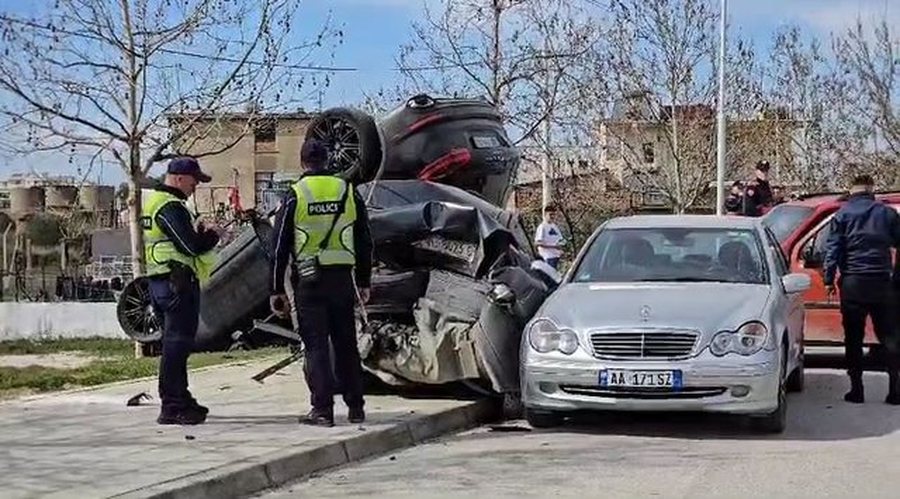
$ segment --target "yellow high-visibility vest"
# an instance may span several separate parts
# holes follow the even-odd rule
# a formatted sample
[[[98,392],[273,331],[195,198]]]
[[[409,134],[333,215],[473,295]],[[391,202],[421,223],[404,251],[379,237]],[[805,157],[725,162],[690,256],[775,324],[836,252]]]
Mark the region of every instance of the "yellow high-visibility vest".
[[[295,234],[294,255],[297,261],[317,256],[322,266],[342,265],[355,265],[354,233],[353,228],[356,217],[356,208],[352,185],[339,178],[330,176],[309,176],[301,179],[292,186],[297,198],[297,203],[294,219]],[[325,248],[320,251],[320,245],[334,220],[336,213],[340,213]],[[346,189],[351,189],[347,194],[345,203],[340,203]]]
[[[141,220],[144,242],[144,255],[146,264],[145,275],[150,276],[166,274],[171,271],[167,263],[171,261],[180,263],[190,268],[196,275],[201,285],[207,281],[213,269],[216,255],[214,251],[210,251],[195,257],[181,253],[157,223],[156,216],[163,207],[170,203],[179,203],[187,208],[185,201],[170,193],[158,190],[143,190],[142,195],[142,215]]]

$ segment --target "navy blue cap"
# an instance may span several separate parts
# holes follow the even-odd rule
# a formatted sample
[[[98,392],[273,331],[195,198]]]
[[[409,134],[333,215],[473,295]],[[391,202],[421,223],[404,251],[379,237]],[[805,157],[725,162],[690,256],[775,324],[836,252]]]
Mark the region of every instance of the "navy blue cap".
[[[200,168],[199,164],[195,158],[189,157],[180,157],[175,159],[174,159],[168,164],[167,171],[168,174],[179,175],[188,175],[192,176],[200,182],[204,183],[211,181],[211,177],[203,172]]]
[[[328,163],[329,149],[326,143],[319,140],[311,139],[306,141],[305,141],[301,149],[301,161],[304,166],[315,168],[324,168]]]

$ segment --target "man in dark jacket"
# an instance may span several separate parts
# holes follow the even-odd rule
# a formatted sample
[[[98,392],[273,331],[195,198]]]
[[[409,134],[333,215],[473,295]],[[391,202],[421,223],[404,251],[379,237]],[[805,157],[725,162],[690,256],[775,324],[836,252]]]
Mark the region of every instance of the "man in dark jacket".
[[[729,194],[725,199],[724,204],[726,214],[733,215],[744,215],[744,186],[742,181],[734,181]]]
[[[884,348],[889,380],[889,393],[885,402],[900,406],[900,378],[898,374],[898,352],[892,299],[892,248],[900,247],[900,215],[892,208],[876,200],[874,196],[874,182],[871,176],[863,175],[854,179],[849,199],[835,215],[831,223],[831,233],[826,244],[824,279],[830,297],[834,294],[836,273],[840,271],[839,287],[845,340],[845,352],[852,389],[844,396],[847,402],[864,403],[862,351],[867,316],[871,318],[876,335]]]
[[[321,275],[313,282],[293,280],[299,325],[306,352],[305,374],[311,397],[312,410],[301,419],[301,423],[319,426],[334,426],[333,402],[335,389],[329,345],[329,336],[334,350],[335,370],[343,386],[343,399],[349,409],[348,418],[351,423],[362,423],[365,419],[362,385],[362,370],[357,343],[354,304],[358,297],[361,307],[368,300],[372,267],[372,245],[365,203],[350,183],[337,178],[327,171],[329,150],[324,143],[312,139],[303,144],[300,160],[307,171],[286,196],[276,218],[273,246],[276,248],[273,268],[272,311],[284,316],[286,302],[284,276],[291,258],[295,263],[293,277],[298,275],[296,264],[317,260]]]

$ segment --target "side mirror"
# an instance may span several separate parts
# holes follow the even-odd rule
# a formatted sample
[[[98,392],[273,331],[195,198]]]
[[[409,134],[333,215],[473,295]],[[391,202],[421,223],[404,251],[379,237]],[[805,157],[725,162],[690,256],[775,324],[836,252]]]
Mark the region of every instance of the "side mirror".
[[[789,294],[799,293],[807,291],[811,286],[811,279],[809,275],[804,273],[792,273],[782,277],[782,283],[786,293]]]

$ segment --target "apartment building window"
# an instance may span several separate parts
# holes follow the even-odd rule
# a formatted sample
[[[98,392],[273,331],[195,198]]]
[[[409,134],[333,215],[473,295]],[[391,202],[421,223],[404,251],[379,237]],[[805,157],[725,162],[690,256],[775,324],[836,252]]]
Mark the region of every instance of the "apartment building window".
[[[254,131],[255,140],[258,142],[275,142],[277,131],[276,123],[273,121],[266,121],[266,122],[259,124]]]
[[[275,120],[268,120],[258,124],[254,129],[254,134],[256,150],[259,152],[273,152],[276,144],[277,127]]]
[[[642,148],[643,160],[645,164],[651,164],[655,163],[655,150],[653,142],[644,142]]]

